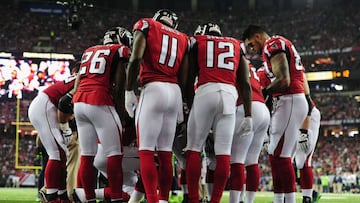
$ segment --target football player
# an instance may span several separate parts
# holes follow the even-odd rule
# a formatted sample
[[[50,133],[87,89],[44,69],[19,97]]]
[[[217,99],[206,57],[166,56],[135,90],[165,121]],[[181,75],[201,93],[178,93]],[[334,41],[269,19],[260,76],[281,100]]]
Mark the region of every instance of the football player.
[[[213,188],[210,202],[220,202],[230,171],[230,159],[231,145],[235,126],[236,102],[238,96],[236,85],[240,86],[240,93],[243,98],[245,117],[241,126],[246,134],[252,132],[251,100],[252,94],[249,79],[249,69],[243,54],[240,48],[240,42],[234,38],[228,37],[223,37],[220,28],[217,24],[207,23],[198,26],[194,36],[191,39],[190,64],[191,70],[189,75],[187,101],[191,108],[189,117],[187,134],[186,171],[186,179],[188,186],[189,198],[189,202],[199,202],[199,180],[201,173],[201,160],[200,153],[202,150],[209,132],[212,128],[214,135],[214,148],[216,159]],[[197,89],[195,94],[193,86],[196,75],[198,78]]]
[[[137,99],[134,92],[134,84],[139,74],[142,89],[138,106],[135,117],[139,142],[140,170],[147,197],[149,203],[168,201],[171,184],[171,180],[173,175],[172,158],[172,148],[178,117],[183,117],[182,112],[183,106],[181,88],[185,86],[188,61],[187,59],[188,45],[188,36],[180,31],[176,30],[178,23],[178,16],[172,11],[165,9],[161,9],[154,14],[153,18],[144,18],[137,21],[133,27],[134,37],[134,43],[131,57],[128,66],[128,71],[125,96],[125,107],[130,116],[134,116],[134,109],[137,104]],[[159,160],[159,177],[154,159],[155,149],[157,152],[157,156]],[[159,195],[156,191],[159,183]]]
[[[73,71],[74,74],[63,81],[59,81],[45,89],[44,91],[40,92],[30,104],[28,111],[29,120],[37,131],[41,141],[49,157],[45,170],[45,180],[46,194],[39,192],[45,202],[55,202],[59,198],[61,202],[69,201],[66,188],[66,179],[67,175],[66,168],[66,161],[69,154],[67,146],[72,138],[72,134],[69,127],[66,132],[60,126],[57,115],[59,100],[68,92],[73,89],[77,73],[79,69],[79,66],[74,66]]]
[[[296,149],[298,131],[308,112],[308,106],[305,98],[303,85],[304,81],[304,68],[301,61],[301,58],[292,42],[281,36],[269,36],[262,27],[255,25],[249,25],[244,32],[243,36],[246,46],[258,53],[261,54],[264,62],[264,67],[271,80],[271,82],[265,90],[272,95],[275,103],[272,112],[270,131],[270,142],[268,148],[270,162],[272,171],[274,195],[274,203],[295,203],[295,194],[296,190],[295,179],[295,173],[292,166],[292,156]]]
[[[312,161],[312,157],[317,141],[319,133],[320,123],[321,118],[320,111],[316,107],[313,101],[310,96],[310,90],[305,75],[304,77],[304,86],[306,99],[308,103],[308,108],[309,110],[307,115],[299,130],[299,135],[297,149],[295,155],[295,160],[296,168],[300,170],[300,186],[302,193],[303,199],[303,203],[313,203],[313,185],[314,179],[312,167],[311,163]]]
[[[258,166],[258,160],[263,144],[264,139],[268,129],[270,121],[270,113],[267,107],[266,107],[259,79],[256,73],[256,69],[248,61],[250,69],[250,80],[252,91],[252,111],[254,124],[253,126],[253,130],[249,136],[244,136],[243,133],[239,127],[244,117],[243,101],[240,95],[237,101],[237,105],[235,131],[232,144],[231,155],[230,190],[230,203],[240,203],[240,195],[243,190],[243,186],[245,182],[244,170],[246,167],[246,203],[254,203],[255,193],[258,189],[260,182],[260,174]],[[244,43],[241,43],[244,54],[246,50]]]
[[[107,173],[110,191],[111,202],[122,202],[122,188],[123,182],[122,161],[123,155],[121,135],[122,129],[120,118],[124,114],[120,111],[124,108],[124,85],[126,76],[125,67],[131,53],[130,49],[132,40],[132,36],[130,32],[124,28],[120,27],[115,27],[108,30],[104,36],[103,45],[99,45],[88,48],[83,53],[79,72],[80,76],[78,80],[73,99],[74,105],[74,113],[78,128],[79,142],[81,150],[80,166],[79,171],[79,178],[84,189],[87,202],[96,202],[94,186],[95,184],[95,171],[92,170],[93,166],[94,158],[97,152],[98,144],[98,139],[103,147],[107,160]]]

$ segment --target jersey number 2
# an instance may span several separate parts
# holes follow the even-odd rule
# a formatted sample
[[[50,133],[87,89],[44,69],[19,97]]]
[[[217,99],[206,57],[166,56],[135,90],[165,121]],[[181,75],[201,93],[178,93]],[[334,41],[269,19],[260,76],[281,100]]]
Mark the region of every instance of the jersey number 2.
[[[110,51],[109,49],[105,49],[103,50],[96,50],[95,53],[92,51],[86,52],[83,54],[81,64],[90,64],[89,69],[89,73],[94,74],[102,74],[105,72],[106,64],[106,60],[104,57],[104,56],[108,56],[110,55]],[[89,66],[83,66],[81,67],[80,68],[80,74],[85,74],[86,72],[86,68]],[[90,63],[86,63],[89,61],[90,61]]]

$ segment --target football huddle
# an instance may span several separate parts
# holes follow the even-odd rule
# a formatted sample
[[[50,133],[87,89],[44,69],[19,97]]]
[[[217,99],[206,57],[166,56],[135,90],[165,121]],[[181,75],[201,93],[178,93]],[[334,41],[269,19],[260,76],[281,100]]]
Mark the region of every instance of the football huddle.
[[[273,184],[273,203],[296,203],[296,177],[294,166],[300,171],[300,185],[303,203],[317,202],[320,196],[313,188],[314,177],[311,163],[319,132],[321,115],[310,95],[310,90],[301,58],[294,44],[284,36],[275,35],[271,36],[261,26],[249,24],[239,38],[224,36],[221,27],[215,22],[207,22],[194,27],[193,35],[189,36],[178,29],[179,16],[169,9],[160,9],[151,17],[140,18],[129,31],[121,25],[104,30],[103,43],[87,48],[83,53],[80,61],[73,65],[71,77],[54,83],[38,94],[31,103],[28,112],[30,122],[38,132],[39,141],[46,150],[48,161],[44,170],[44,187],[38,192],[43,202],[53,203],[118,202],[138,203],[145,201],[149,203],[170,203],[174,185],[181,185],[183,203],[195,203],[202,202],[219,203],[225,190],[229,191],[229,203],[253,203],[260,183],[259,155],[263,149],[267,151]],[[258,53],[264,62],[258,69],[251,63],[250,56]],[[179,169],[175,169],[174,162]]]

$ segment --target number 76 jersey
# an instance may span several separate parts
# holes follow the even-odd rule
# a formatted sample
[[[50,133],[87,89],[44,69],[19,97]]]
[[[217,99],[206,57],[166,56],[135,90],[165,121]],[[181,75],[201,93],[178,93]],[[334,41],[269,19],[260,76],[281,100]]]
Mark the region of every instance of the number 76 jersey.
[[[146,46],[140,70],[140,81],[141,85],[145,85],[146,83],[158,81],[159,82],[163,82],[178,83],[178,75],[179,69],[186,52],[189,50],[189,40],[187,35],[179,31],[162,24],[150,18],[143,18],[136,22],[133,27],[133,31],[141,31],[146,37]]]
[[[210,82],[230,84],[231,85],[236,86],[236,73],[238,69],[241,54],[240,41],[236,39],[229,37],[221,37],[206,35],[196,35],[191,38],[191,42],[192,48],[197,54],[197,62],[199,70],[199,76],[197,86]]]

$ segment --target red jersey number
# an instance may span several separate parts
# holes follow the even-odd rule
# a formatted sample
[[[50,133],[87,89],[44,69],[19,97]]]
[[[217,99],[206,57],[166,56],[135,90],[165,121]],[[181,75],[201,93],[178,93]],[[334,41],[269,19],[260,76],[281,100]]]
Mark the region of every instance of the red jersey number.
[[[109,49],[105,49],[103,50],[96,50],[94,53],[93,51],[85,52],[83,55],[81,63],[83,65],[85,65],[80,68],[80,74],[85,74],[86,72],[86,70],[89,66],[89,73],[92,74],[102,74],[105,72],[106,62],[105,56],[109,56],[111,52]]]
[[[216,61],[217,61],[217,67],[230,70],[234,70],[234,62],[230,60],[234,57],[234,46],[232,43],[228,42],[218,42],[217,45],[217,49],[222,50],[224,50],[216,56],[215,55],[214,47],[215,45],[215,41],[208,41],[207,44],[207,67],[209,68],[213,68],[214,66],[215,61]],[[215,56],[217,59],[215,60]]]

